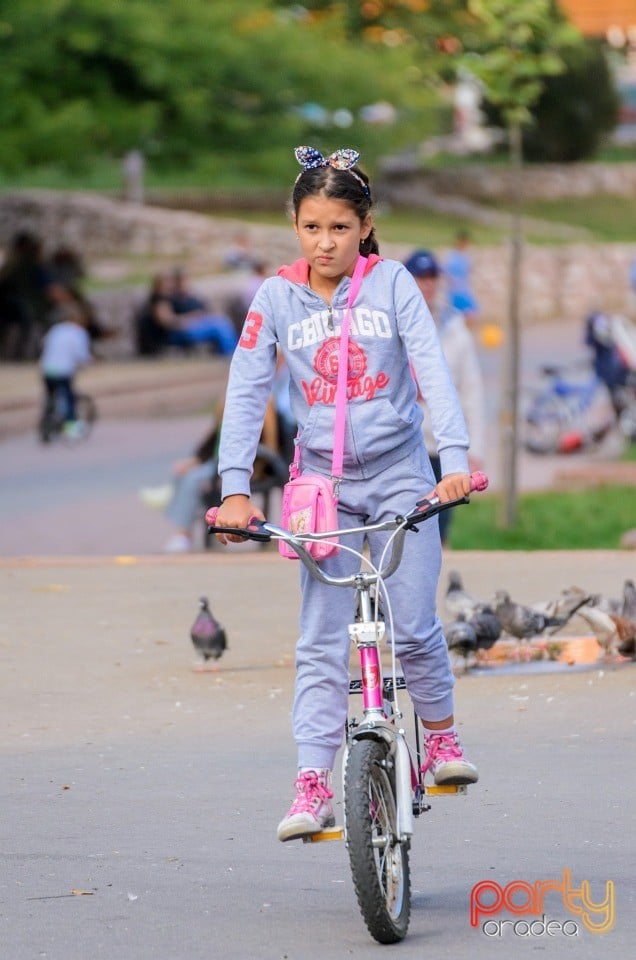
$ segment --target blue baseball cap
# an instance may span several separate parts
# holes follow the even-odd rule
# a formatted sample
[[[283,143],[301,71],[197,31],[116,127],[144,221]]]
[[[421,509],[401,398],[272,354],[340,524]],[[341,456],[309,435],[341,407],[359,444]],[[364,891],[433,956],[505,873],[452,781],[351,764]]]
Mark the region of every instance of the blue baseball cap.
[[[440,273],[440,269],[437,261],[432,252],[423,249],[414,251],[404,263],[407,270],[416,278],[437,277]]]

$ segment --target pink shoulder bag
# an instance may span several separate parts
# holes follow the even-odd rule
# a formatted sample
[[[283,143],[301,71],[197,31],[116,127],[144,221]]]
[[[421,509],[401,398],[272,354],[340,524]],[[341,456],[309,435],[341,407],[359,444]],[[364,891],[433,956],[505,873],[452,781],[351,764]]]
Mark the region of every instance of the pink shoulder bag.
[[[331,479],[317,474],[300,474],[300,446],[296,438],[294,459],[290,467],[290,478],[283,491],[281,526],[298,535],[335,530],[338,525],[337,509],[339,485],[342,479],[344,445],[349,331],[352,305],[359,290],[368,259],[359,256],[352,278],[345,313],[341,329],[335,411],[334,443]],[[336,537],[304,544],[313,559],[320,560],[338,552],[338,541]],[[297,553],[283,541],[279,541],[279,552],[284,558],[298,559]]]

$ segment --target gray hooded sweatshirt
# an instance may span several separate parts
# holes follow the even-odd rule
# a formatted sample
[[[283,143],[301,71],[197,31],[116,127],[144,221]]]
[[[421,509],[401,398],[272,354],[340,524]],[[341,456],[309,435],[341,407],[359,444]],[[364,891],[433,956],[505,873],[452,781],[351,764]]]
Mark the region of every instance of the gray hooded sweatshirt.
[[[468,435],[458,399],[431,314],[413,278],[400,263],[371,255],[351,313],[343,480],[369,479],[403,458],[422,442],[422,413],[413,374],[425,394],[443,474],[467,471]],[[250,477],[280,348],[289,367],[291,408],[298,424],[302,470],[331,475],[339,340],[351,279],[345,275],[339,282],[330,305],[308,285],[309,263],[302,258],[263,282],[251,305],[230,368],[219,454],[223,496],[250,493]]]

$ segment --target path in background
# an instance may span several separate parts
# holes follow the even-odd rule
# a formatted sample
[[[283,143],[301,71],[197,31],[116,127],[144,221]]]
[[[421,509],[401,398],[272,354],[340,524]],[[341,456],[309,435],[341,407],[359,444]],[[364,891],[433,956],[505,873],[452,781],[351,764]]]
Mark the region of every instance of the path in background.
[[[142,506],[138,498],[138,488],[167,483],[173,461],[190,454],[209,427],[209,414],[191,412],[209,407],[221,388],[227,367],[217,361],[198,358],[190,362],[179,360],[140,365],[103,365],[85,373],[88,390],[97,390],[99,408],[104,413],[89,440],[73,445],[61,442],[42,447],[33,430],[0,441],[0,556],[145,554],[158,552],[172,530],[162,514]],[[585,356],[580,330],[569,325],[524,330],[522,381],[531,384],[541,362],[548,359],[569,361]],[[520,451],[518,473],[520,490],[551,488],[558,472],[605,460],[618,450],[614,436],[601,449],[562,457],[539,457]],[[481,351],[488,392],[488,458],[485,467],[494,490],[501,486],[497,416],[501,351]],[[13,394],[37,396],[37,381],[32,370],[13,367],[7,371],[14,379]],[[11,393],[9,381],[4,378],[0,401],[8,404]],[[131,383],[143,389],[131,390]]]

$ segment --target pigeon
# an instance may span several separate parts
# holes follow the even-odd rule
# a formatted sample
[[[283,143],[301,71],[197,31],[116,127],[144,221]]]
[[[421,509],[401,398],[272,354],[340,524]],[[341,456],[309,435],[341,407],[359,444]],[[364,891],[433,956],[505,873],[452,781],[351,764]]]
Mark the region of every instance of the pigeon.
[[[479,605],[479,601],[464,589],[463,583],[460,574],[456,571],[449,572],[449,582],[445,598],[445,608],[450,618],[454,620],[458,618],[462,615],[469,617]]]
[[[631,635],[626,633],[622,638],[622,633],[619,625],[617,625],[619,636],[618,653],[623,657],[629,657],[633,660],[636,660],[636,625],[632,624],[632,621],[627,621],[632,628]]]
[[[517,655],[524,654],[524,659],[529,660],[532,652],[527,642],[532,638],[543,634],[550,628],[559,628],[567,621],[568,617],[553,617],[535,608],[518,603],[512,601],[508,592],[504,590],[498,590],[495,594],[494,610],[501,624],[502,630],[511,637],[515,637],[523,643],[517,648]]]
[[[598,593],[590,595],[590,605],[603,612],[611,616],[618,616],[622,614],[623,606],[624,603],[623,598],[608,597]]]
[[[444,631],[449,651],[457,654],[463,657],[464,661],[464,673],[468,668],[468,659],[470,654],[475,652],[477,645],[477,639],[475,629],[471,623],[467,621],[464,614],[460,614],[457,618],[446,626]]]
[[[478,660],[482,658],[482,654],[491,648],[499,638],[502,631],[501,622],[491,607],[487,604],[481,604],[469,619],[469,623],[473,627],[476,637],[476,655]]]
[[[577,615],[587,623],[602,649],[601,657],[611,658],[617,653],[619,638],[619,632],[612,615],[591,602],[582,606],[577,611]]]
[[[636,623],[636,587],[633,580],[627,578],[624,583],[623,592],[623,601],[621,613],[622,617]]]
[[[497,590],[495,596],[495,602],[494,609],[503,629],[506,633],[519,639],[526,639],[543,634],[547,628],[562,626],[567,620],[563,617],[557,617],[546,614],[535,608],[511,601],[509,593],[503,590]]]
[[[203,664],[198,666],[197,670],[203,670],[208,660],[214,659],[213,669],[219,669],[216,661],[220,658],[227,647],[226,633],[222,626],[215,620],[210,611],[207,597],[201,597],[199,602],[200,610],[191,628],[191,639],[196,650],[203,658]]]
[[[554,600],[539,604],[534,604],[531,608],[556,621],[554,626],[548,632],[553,633],[570,620],[580,607],[588,603],[593,595],[577,586],[572,586],[562,590],[558,598]]]
[[[618,641],[617,652],[622,656],[636,657],[636,622],[626,618],[610,615],[617,629]]]

